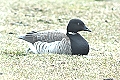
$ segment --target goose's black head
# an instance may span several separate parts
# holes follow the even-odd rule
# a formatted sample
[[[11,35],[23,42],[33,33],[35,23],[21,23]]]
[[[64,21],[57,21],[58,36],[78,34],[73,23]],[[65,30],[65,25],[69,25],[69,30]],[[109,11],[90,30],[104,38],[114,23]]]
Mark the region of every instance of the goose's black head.
[[[91,32],[80,19],[71,19],[68,24],[67,28],[67,32],[71,32],[76,33],[79,31],[86,31]]]

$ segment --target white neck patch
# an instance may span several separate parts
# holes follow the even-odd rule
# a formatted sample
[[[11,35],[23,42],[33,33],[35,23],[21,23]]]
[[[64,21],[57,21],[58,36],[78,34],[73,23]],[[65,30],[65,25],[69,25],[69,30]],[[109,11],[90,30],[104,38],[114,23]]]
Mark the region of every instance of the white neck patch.
[[[78,33],[71,32],[68,32],[68,34],[74,35]]]

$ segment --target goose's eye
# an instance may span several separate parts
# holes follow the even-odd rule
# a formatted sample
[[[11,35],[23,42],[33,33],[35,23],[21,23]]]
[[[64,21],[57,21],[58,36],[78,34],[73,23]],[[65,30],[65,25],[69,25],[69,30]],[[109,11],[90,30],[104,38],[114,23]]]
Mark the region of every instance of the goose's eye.
[[[78,24],[79,26],[79,23]]]

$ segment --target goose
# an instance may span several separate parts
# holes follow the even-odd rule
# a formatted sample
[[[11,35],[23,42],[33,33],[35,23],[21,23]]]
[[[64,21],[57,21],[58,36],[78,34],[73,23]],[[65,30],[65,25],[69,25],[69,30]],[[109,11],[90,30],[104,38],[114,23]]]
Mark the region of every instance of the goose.
[[[28,50],[30,50],[34,53],[54,53],[63,54],[78,55],[87,55],[89,52],[89,45],[87,41],[77,32],[82,31],[86,31],[91,32],[80,19],[71,19],[68,24],[67,27],[67,29],[66,33],[62,32],[58,30],[50,30],[37,32],[33,31],[25,34],[26,35],[19,36],[19,40],[20,39],[24,40],[28,42],[29,48]]]

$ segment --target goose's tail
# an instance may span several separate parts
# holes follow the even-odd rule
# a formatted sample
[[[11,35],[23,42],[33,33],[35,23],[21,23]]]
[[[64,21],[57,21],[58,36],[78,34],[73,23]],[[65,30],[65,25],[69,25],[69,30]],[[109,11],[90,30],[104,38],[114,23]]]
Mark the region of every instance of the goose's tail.
[[[24,40],[28,42],[33,43],[37,41],[37,36],[33,35],[33,34],[37,33],[33,31],[24,35],[19,36],[18,38]]]

